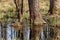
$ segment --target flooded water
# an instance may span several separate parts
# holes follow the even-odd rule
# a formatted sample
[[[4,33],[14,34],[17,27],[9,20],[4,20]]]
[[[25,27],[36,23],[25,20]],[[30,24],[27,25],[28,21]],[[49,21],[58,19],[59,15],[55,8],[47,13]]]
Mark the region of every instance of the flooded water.
[[[11,24],[7,24],[6,27],[6,40],[17,40],[17,32],[12,26],[11,28]],[[45,26],[46,35],[47,37],[45,39],[44,31],[41,32],[41,40],[48,40],[49,38],[49,30],[48,25],[46,28]],[[30,38],[30,27],[28,26],[25,31],[26,33],[25,37],[26,39],[27,40],[31,39]],[[1,23],[0,26],[0,40],[4,39],[3,38],[3,35],[2,32],[3,34],[2,30]]]
[[[11,28],[11,24],[7,24],[6,27],[6,40],[17,40],[17,32],[12,26]],[[31,28],[27,27],[26,32],[26,36],[24,36],[28,39],[25,40],[29,40],[30,33],[30,29]],[[3,36],[2,32],[2,28],[0,24],[0,40],[3,40],[3,37],[2,34]]]
[[[26,32],[26,37],[27,39],[25,40],[29,40],[30,36],[30,29],[31,28],[27,27]]]
[[[16,31],[13,27],[12,28],[10,24],[7,24],[6,27],[6,40],[12,40],[16,39]],[[3,40],[3,30],[2,32],[3,28],[0,23],[0,40]]]
[[[7,33],[6,36],[7,34],[7,40],[12,40],[16,39],[16,31],[13,27],[12,28],[10,24],[7,25],[7,31],[6,29]]]
[[[45,40],[44,34],[45,33],[41,32],[41,40]]]

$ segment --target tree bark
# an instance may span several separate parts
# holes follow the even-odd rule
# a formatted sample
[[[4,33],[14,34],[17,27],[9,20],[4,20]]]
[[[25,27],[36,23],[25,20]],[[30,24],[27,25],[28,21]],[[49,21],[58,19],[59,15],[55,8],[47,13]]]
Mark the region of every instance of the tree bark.
[[[21,17],[23,14],[23,0],[14,0],[14,2],[16,6],[16,12],[18,15],[18,17],[19,21],[18,19],[19,23],[21,21]]]
[[[29,33],[27,33],[29,29],[28,28],[28,20],[26,19],[24,19],[22,23],[23,23],[23,40],[28,40],[28,36],[27,38],[28,34]]]
[[[42,18],[41,14],[39,12],[39,1],[37,0],[28,0],[29,5],[30,17],[30,21],[31,31],[31,35],[30,40],[40,40],[40,34],[43,28],[42,24],[43,26],[45,22]]]
[[[53,10],[53,14],[60,14],[60,0],[54,0],[54,5]]]
[[[6,40],[6,25],[5,23],[3,27],[2,25],[3,29],[3,40]]]

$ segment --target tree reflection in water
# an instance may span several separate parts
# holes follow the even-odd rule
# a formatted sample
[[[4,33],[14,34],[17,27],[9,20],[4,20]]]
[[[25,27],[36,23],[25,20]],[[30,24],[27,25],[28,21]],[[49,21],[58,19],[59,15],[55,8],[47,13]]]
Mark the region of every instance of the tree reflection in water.
[[[7,26],[7,40],[12,40],[16,39],[16,30],[12,27],[11,26],[9,23]]]

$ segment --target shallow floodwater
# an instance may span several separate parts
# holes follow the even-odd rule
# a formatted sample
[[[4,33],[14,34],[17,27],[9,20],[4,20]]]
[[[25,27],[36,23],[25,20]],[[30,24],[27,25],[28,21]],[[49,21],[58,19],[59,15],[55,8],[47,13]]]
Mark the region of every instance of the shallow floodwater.
[[[11,28],[11,24],[7,24],[6,27],[6,40],[17,40],[17,32],[12,26]],[[48,40],[49,35],[48,28],[47,26],[46,29],[47,38],[45,38],[43,30],[41,33],[41,40]],[[30,27],[27,27],[25,31],[26,33],[25,37],[27,39],[25,40],[29,40],[30,36]],[[0,40],[4,39],[3,38],[3,34],[1,33],[3,33],[2,30],[1,23],[0,26]]]
[[[16,39],[16,31],[13,27],[12,28],[10,24],[7,25],[7,31],[6,29],[7,33],[6,36],[7,34],[7,40],[12,40]]]
[[[17,40],[17,32],[12,26],[11,28],[11,24],[7,24],[6,27],[6,40]],[[29,40],[30,30],[29,26],[28,28],[27,26],[26,32],[26,36],[27,40]],[[1,33],[3,33],[1,29],[2,29],[2,28],[0,24],[0,40],[3,40],[3,34]]]

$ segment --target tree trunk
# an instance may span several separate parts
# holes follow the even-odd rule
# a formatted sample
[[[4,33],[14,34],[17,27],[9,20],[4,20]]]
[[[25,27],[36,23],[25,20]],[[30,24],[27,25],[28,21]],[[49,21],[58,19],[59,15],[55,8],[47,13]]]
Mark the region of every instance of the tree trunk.
[[[21,18],[23,14],[23,0],[14,0],[14,2],[16,6],[16,12],[18,15],[17,14],[18,18],[18,22],[20,22],[19,24],[21,25],[21,21],[22,19]],[[21,36],[22,36],[21,33],[22,35],[21,31],[23,30],[20,30],[21,26],[17,25],[18,26],[20,27],[17,27],[18,30],[19,28],[18,33],[19,39],[23,40],[23,38]],[[19,31],[20,31],[21,32],[19,32]],[[20,36],[19,36],[19,35],[20,35]]]
[[[5,23],[3,27],[2,25],[3,29],[3,40],[6,40],[6,25]]]
[[[18,17],[19,21],[18,19],[19,23],[21,21],[21,17],[23,13],[23,0],[14,0],[14,2],[16,6],[16,12],[18,15]]]
[[[40,29],[44,29],[43,28],[42,24],[43,26],[45,22],[42,18],[41,14],[39,12],[39,1],[37,0],[28,0],[29,6],[30,15],[30,19],[31,31],[31,35],[30,40],[40,40],[40,34],[42,30]]]
[[[30,30],[28,29],[28,20],[26,19],[24,19],[22,23],[23,23],[23,40],[28,40],[28,36],[29,36],[28,34],[29,33],[28,30]],[[27,33],[28,32],[28,33]]]
[[[53,10],[53,14],[60,14],[60,0],[54,0],[54,5]]]
[[[55,40],[60,40],[60,18],[59,20],[60,16],[60,0],[54,0],[54,6],[53,13],[56,14],[56,18],[58,22],[55,23],[57,23],[55,27],[56,27],[58,32],[57,33],[57,38],[56,36],[57,39]],[[57,16],[58,14],[58,18]],[[58,29],[59,29],[59,30],[58,31]]]
[[[49,21],[50,21],[50,25],[52,25],[54,29],[55,32],[54,33],[52,38],[52,40],[58,40],[57,37],[59,35],[60,32],[59,31],[58,29],[60,29],[60,19],[59,18],[60,18],[60,0],[53,0],[53,1],[50,1],[51,3],[50,3],[50,11],[53,11],[49,13],[53,15],[49,15]],[[56,31],[59,33],[56,33]],[[53,7],[51,8],[51,7]],[[52,9],[52,10],[51,10]],[[53,20],[53,21],[52,20]],[[55,34],[56,33],[56,34]]]

